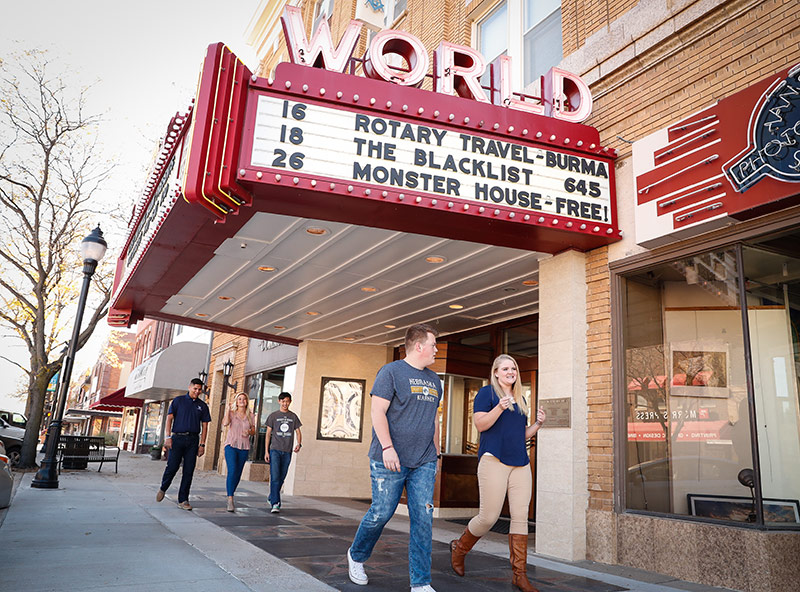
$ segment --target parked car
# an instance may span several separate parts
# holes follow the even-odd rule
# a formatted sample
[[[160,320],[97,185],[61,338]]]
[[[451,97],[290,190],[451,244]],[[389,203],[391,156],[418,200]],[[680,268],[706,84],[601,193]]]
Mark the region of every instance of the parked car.
[[[9,465],[9,458],[6,454],[6,450],[2,442],[0,442],[0,509],[9,506],[13,487],[13,477]]]
[[[4,420],[8,423],[13,426],[18,427],[25,429],[27,424],[27,419],[25,415],[21,413],[4,410],[0,410],[0,419]]]
[[[19,463],[21,451],[25,430],[11,425],[3,419],[0,418],[0,441],[4,444],[7,455],[9,459],[9,463],[11,467],[16,467]]]

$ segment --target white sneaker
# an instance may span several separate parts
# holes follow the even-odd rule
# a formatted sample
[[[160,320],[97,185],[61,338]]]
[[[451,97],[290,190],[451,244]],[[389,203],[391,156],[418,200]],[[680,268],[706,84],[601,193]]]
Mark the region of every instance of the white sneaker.
[[[350,549],[348,549],[347,555],[349,576],[350,580],[357,585],[364,585],[368,584],[368,577],[365,572],[363,563],[357,562],[353,560],[350,554]]]
[[[411,592],[436,592],[432,586],[430,585],[424,585],[426,586],[411,587]]]

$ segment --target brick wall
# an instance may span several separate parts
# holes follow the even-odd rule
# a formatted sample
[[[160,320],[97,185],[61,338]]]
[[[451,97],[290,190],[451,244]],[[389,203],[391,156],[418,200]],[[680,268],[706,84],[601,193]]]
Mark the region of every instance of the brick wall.
[[[562,0],[562,34],[564,55],[571,53],[582,46],[588,37],[606,27],[637,4],[637,0]]]
[[[616,136],[635,141],[679,119],[753,84],[764,77],[800,61],[800,4],[794,0],[741,0],[726,3],[667,37],[648,50],[634,56],[623,66],[605,76],[591,86],[594,99],[593,115],[586,123],[599,129],[602,144],[614,147],[624,156],[630,153],[630,146]],[[680,12],[675,19],[676,27],[683,20]]]
[[[589,509],[613,511],[613,464],[614,460],[612,414],[611,353],[611,334],[608,248],[604,247],[588,253],[586,261],[587,295],[587,351],[588,373],[587,379],[588,471]]]

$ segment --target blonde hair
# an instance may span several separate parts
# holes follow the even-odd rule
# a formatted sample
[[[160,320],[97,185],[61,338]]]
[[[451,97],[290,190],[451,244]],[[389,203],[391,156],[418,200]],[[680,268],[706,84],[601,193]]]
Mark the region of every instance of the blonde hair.
[[[245,408],[246,416],[249,417],[253,414],[252,413],[249,406],[250,402],[249,396],[245,391],[240,391],[235,394],[233,401],[235,403],[240,395],[244,395],[246,399],[247,403]],[[236,412],[238,405],[235,405],[234,409],[231,409],[231,412]]]
[[[528,408],[523,396],[520,380],[520,374],[518,366],[514,358],[506,354],[502,354],[496,357],[492,365],[490,379],[490,383],[495,393],[500,398],[506,396],[495,373],[498,369],[501,363],[505,360],[512,362],[516,371],[517,377],[512,387],[512,393],[517,406],[518,412],[526,416],[528,415]]]

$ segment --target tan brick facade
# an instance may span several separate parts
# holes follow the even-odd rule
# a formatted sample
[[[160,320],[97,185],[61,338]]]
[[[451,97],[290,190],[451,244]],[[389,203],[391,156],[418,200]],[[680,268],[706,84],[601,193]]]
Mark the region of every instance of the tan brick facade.
[[[587,388],[588,423],[588,475],[589,509],[613,511],[613,478],[614,456],[612,421],[611,346],[611,325],[608,259],[608,247],[593,250],[588,254],[586,262],[587,296],[587,357],[588,365]]]

